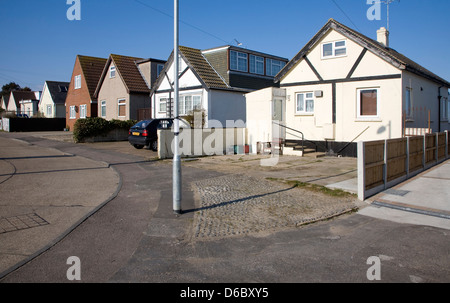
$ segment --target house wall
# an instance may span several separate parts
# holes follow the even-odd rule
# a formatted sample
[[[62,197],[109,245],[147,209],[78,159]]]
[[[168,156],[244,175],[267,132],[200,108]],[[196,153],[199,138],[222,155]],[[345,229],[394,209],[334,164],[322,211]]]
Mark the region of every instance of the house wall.
[[[244,94],[242,93],[226,91],[216,90],[211,89],[209,92],[209,97],[208,106],[209,110],[208,112],[207,120],[214,120],[214,124],[218,122],[224,127],[228,126],[227,125],[227,121],[229,121],[228,124],[239,123],[242,121],[242,124],[244,124],[246,120],[246,102]],[[212,127],[212,122],[208,121],[207,127]]]
[[[248,134],[247,142],[251,146],[251,150],[256,154],[257,148],[257,142],[271,142],[272,134],[272,101],[273,97],[272,88],[264,89],[245,94],[246,102],[246,123]]]
[[[281,80],[281,87],[286,88],[287,97],[286,108],[286,125],[304,133],[306,139],[319,141],[330,140],[341,142],[349,142],[353,140],[370,140],[387,139],[402,136],[401,114],[402,110],[402,88],[401,71],[369,51],[364,55],[351,76],[354,80],[346,79],[363,51],[363,47],[335,31],[329,31],[306,56],[316,71],[316,74],[304,58]],[[370,119],[358,118],[357,110],[358,98],[357,90],[364,88],[378,88],[378,117]],[[314,97],[314,113],[296,113],[296,97],[298,93],[322,91],[322,97]],[[322,43],[345,40],[346,42],[347,55],[343,57],[323,59],[321,53]],[[393,76],[398,78],[390,79],[369,80],[374,76],[389,78]],[[333,98],[335,102],[335,125],[333,125]],[[287,139],[296,139],[287,133]]]
[[[124,84],[121,78],[118,70],[116,70],[115,78],[110,78],[109,70],[112,62],[106,67],[107,72],[101,85],[100,89],[98,93],[98,115],[107,120],[117,119],[118,120],[128,120],[130,111],[130,97]],[[126,102],[126,109],[127,113],[125,117],[118,117],[118,101],[125,98]],[[102,116],[101,111],[101,105],[102,101],[106,101],[106,116]]]
[[[130,97],[130,101],[128,105],[127,103],[127,115],[126,120],[137,120],[138,118],[138,109],[140,109],[148,107],[150,103],[150,98],[148,94],[131,94]]]
[[[14,112],[16,112],[18,109],[13,95],[11,92],[9,102],[7,107],[7,111]]]
[[[65,113],[67,126],[72,130],[73,130],[76,120],[80,118],[80,105],[86,104],[87,117],[96,117],[96,111],[92,107],[97,105],[96,103],[92,103],[88,88],[82,70],[78,57],[77,56],[75,64],[66,99],[66,104]],[[81,88],[76,90],[74,87],[75,82],[74,80],[76,75],[81,75]],[[78,110],[77,109],[76,115],[76,119],[70,119],[70,106],[76,106]]]
[[[428,128],[428,111],[430,111],[430,122],[431,130],[434,132],[450,130],[449,118],[439,118],[439,110],[444,111],[444,109],[439,107],[439,101],[438,96],[440,95],[448,99],[448,88],[410,72],[404,71],[403,76],[402,90],[403,96],[403,111],[405,111],[406,95],[406,90],[411,88],[411,98],[413,110],[411,119],[406,119],[405,126],[408,128]],[[439,128],[439,120],[441,120],[440,123],[440,131]]]
[[[54,103],[50,93],[48,89],[47,83],[45,83],[41,99],[39,103],[39,111],[41,115],[47,118],[52,118],[56,117],[56,107]],[[52,111],[51,115],[47,115],[47,106],[50,105],[52,109]],[[65,117],[65,111],[64,111],[62,116],[60,117]]]

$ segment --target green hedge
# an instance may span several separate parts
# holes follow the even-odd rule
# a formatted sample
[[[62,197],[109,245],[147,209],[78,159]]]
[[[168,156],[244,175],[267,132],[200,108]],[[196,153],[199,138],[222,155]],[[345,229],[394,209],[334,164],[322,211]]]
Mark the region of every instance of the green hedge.
[[[117,129],[125,129],[127,130],[139,121],[133,120],[129,120],[125,121],[119,120],[106,120],[102,118],[98,117],[91,118],[79,119],[75,122],[73,133],[74,138],[75,142],[80,142],[87,138],[96,136],[105,135],[112,130]]]

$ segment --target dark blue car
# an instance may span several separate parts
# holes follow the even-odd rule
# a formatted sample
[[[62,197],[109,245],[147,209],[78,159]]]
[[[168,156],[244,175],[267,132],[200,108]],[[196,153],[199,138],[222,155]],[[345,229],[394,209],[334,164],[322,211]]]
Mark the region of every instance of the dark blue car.
[[[164,118],[162,119],[155,119],[143,120],[139,122],[130,128],[128,140],[131,145],[138,149],[141,149],[145,147],[154,151],[157,151],[158,145],[157,129],[170,129],[173,124],[173,119],[169,118]]]

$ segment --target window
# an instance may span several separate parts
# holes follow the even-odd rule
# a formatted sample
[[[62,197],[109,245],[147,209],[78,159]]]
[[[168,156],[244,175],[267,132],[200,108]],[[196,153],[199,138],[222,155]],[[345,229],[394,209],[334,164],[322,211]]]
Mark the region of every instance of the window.
[[[102,101],[101,102],[101,117],[105,118],[106,116],[106,101],[104,100]]]
[[[379,93],[377,88],[368,88],[366,89],[358,89],[357,92],[358,92],[357,115],[358,118],[378,118],[378,97]]]
[[[199,95],[190,96],[192,95],[187,95],[185,96],[180,96],[179,101],[179,114],[182,115],[188,115],[195,109],[201,109],[201,96]]]
[[[276,76],[280,70],[284,67],[285,63],[285,62],[277,60],[271,59],[266,59],[266,74],[269,76]]]
[[[52,110],[52,105],[47,105],[46,110],[46,115],[47,117],[51,117],[53,113]]]
[[[342,41],[338,41],[327,43],[322,44],[322,59],[339,57],[346,56],[346,42],[347,41],[343,40]]]
[[[87,108],[86,105],[81,105],[80,108],[80,118],[86,118],[87,113],[86,108]]]
[[[124,99],[119,99],[118,102],[118,117],[126,117],[126,100]]]
[[[409,120],[413,119],[412,102],[412,89],[410,88],[406,88],[405,97],[405,106],[404,111],[405,109],[405,119]]]
[[[80,89],[81,87],[81,75],[77,75],[76,77],[75,75],[74,82],[74,89]]]
[[[116,67],[113,65],[111,65],[110,68],[110,78],[115,78],[116,72]]]
[[[264,58],[262,57],[257,56],[253,55],[250,55],[250,73],[261,74],[259,75],[264,75]]]
[[[167,104],[168,98],[160,98],[159,101],[159,110],[157,110],[161,113],[163,113],[167,112]]]
[[[76,110],[75,106],[70,106],[70,119],[76,119]]]
[[[448,116],[449,112],[448,111],[448,98],[446,97],[441,97],[441,120],[446,121],[448,121],[449,117]]]
[[[233,70],[245,72],[248,72],[248,54],[235,51],[230,51],[230,69]]]
[[[313,114],[314,112],[314,96],[313,92],[307,92],[303,93],[298,93],[296,96],[296,114]]]
[[[158,64],[157,67],[157,76],[158,78],[160,74],[164,68],[164,65],[162,64]]]

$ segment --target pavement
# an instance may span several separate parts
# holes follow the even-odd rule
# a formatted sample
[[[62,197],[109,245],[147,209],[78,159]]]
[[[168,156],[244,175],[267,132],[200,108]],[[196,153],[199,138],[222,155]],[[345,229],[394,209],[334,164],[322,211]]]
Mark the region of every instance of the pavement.
[[[67,282],[68,258],[76,255],[82,262],[82,282],[367,282],[367,257],[378,255],[383,263],[383,282],[450,282],[448,253],[450,222],[450,160],[364,202],[357,201],[354,195],[331,196],[291,186],[286,181],[306,182],[355,192],[356,160],[343,158],[311,159],[281,156],[279,166],[265,169],[256,164],[259,157],[235,155],[194,159],[183,163],[183,215],[177,216],[172,213],[171,161],[155,161],[155,153],[147,150],[135,150],[126,143],[75,144],[64,134],[34,133],[0,134],[0,282]]]

